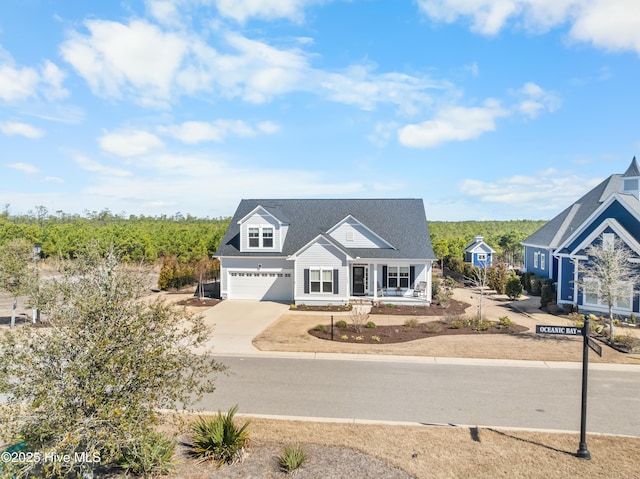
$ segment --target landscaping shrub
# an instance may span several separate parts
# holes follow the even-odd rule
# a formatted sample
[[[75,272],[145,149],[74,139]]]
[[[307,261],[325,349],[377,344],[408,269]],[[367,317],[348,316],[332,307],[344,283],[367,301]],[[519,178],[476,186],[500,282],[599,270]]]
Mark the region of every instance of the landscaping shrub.
[[[465,326],[465,322],[464,321],[460,319],[456,319],[451,322],[451,327],[454,329],[460,329],[464,327]]]
[[[124,448],[118,461],[119,466],[129,472],[145,477],[153,477],[159,474],[168,474],[174,468],[175,464],[173,457],[176,447],[176,443],[175,439],[167,437],[160,433],[152,432],[141,441]]]
[[[405,327],[410,328],[414,328],[418,326],[419,324],[419,322],[417,318],[410,318],[406,320],[405,319],[404,325]]]
[[[541,307],[546,307],[551,303],[555,303],[557,297],[555,287],[550,279],[546,279],[541,281],[541,290],[540,294],[541,298]]]
[[[523,291],[523,287],[520,278],[514,275],[507,280],[505,287],[505,292],[508,297],[512,300],[516,300],[522,295]]]
[[[343,320],[340,320],[335,323],[335,327],[342,329],[346,328],[347,326],[347,322]]]
[[[432,321],[425,323],[423,331],[426,333],[432,334],[436,334],[441,332],[443,328],[441,324],[439,322]]]
[[[316,331],[323,332],[327,332],[327,326],[323,325],[324,324],[319,324],[313,329]]]
[[[249,439],[248,427],[251,421],[247,421],[239,428],[234,421],[234,416],[238,408],[236,404],[225,414],[219,412],[213,417],[200,417],[190,426],[193,434],[192,451],[193,455],[204,460],[214,460],[220,465],[227,463],[232,463],[238,458]]]
[[[640,340],[634,336],[627,332],[627,333],[614,336],[614,343],[629,352],[633,351],[633,349],[640,346]]]
[[[377,327],[376,323],[372,321],[370,321],[366,323],[365,327],[371,329],[376,329]]]
[[[289,445],[284,448],[283,453],[278,458],[279,467],[286,473],[292,473],[301,467],[307,459],[307,452],[299,445]]]
[[[499,318],[499,325],[506,328],[510,327],[514,325],[513,321],[507,316],[504,316]]]

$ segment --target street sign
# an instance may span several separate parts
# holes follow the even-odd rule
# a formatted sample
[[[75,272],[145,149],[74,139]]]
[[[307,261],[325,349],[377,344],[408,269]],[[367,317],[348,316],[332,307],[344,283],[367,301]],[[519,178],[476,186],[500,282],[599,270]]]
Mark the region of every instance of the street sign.
[[[536,325],[536,333],[539,334],[569,335],[576,336],[581,336],[583,329],[579,327],[569,326],[554,326],[540,325]]]
[[[599,344],[594,340],[590,337],[587,337],[587,343],[590,348],[597,354],[602,357],[602,348],[600,344]]]

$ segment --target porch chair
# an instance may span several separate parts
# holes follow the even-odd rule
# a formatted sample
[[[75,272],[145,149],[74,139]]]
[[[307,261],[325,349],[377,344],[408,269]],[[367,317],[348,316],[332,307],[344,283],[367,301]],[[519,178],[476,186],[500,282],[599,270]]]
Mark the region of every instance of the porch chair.
[[[386,296],[385,295],[385,292],[383,288],[381,286],[379,282],[377,284],[377,296],[382,297]]]
[[[413,291],[413,296],[424,296],[426,293],[427,282],[421,281],[415,287]]]

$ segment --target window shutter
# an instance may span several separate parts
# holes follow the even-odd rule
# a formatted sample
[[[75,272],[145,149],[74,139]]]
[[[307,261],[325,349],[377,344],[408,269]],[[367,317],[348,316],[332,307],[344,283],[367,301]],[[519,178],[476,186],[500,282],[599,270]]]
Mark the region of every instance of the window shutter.
[[[334,269],[333,272],[333,293],[335,294],[339,294],[339,288],[338,275],[339,277],[338,269]]]
[[[385,288],[387,287],[387,267],[385,264],[382,268],[382,287]]]
[[[304,269],[304,292],[305,294],[309,294],[309,269]]]
[[[415,288],[415,267],[416,266],[412,265],[410,267],[410,286],[411,288]]]

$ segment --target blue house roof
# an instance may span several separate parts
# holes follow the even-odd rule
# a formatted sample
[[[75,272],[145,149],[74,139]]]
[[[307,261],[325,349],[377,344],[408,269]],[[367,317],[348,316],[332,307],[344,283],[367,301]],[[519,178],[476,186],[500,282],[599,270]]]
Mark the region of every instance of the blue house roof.
[[[523,245],[554,249],[558,247],[568,238],[609,198],[616,193],[625,198],[629,207],[640,212],[640,203],[635,195],[623,192],[623,178],[634,177],[640,177],[640,169],[635,157],[624,174],[615,174],[610,176],[532,234],[523,241]]]

